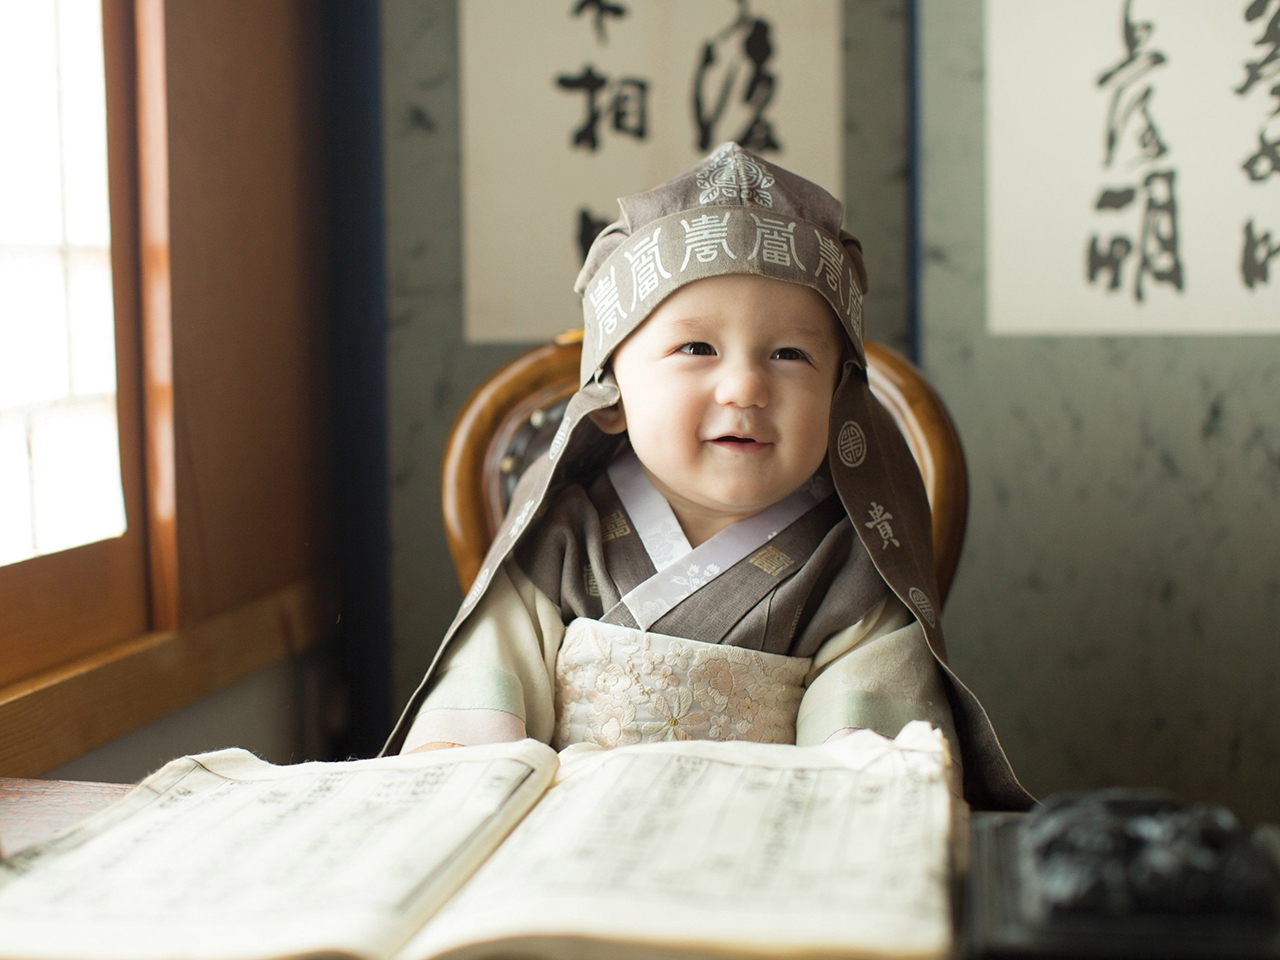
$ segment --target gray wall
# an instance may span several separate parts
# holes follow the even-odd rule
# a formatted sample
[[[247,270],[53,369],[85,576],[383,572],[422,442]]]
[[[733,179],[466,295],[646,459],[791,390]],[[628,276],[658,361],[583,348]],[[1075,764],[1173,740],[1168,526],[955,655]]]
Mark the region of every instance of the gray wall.
[[[457,11],[453,0],[381,0],[386,248],[388,295],[387,378],[390,552],[394,686],[396,709],[409,698],[462,599],[444,537],[439,508],[439,464],[448,431],[463,401],[487,374],[522,351],[522,347],[468,346],[462,342]]]
[[[462,343],[460,239],[457,14],[456,0],[381,0],[389,320],[388,364],[392,621],[396,705],[408,700],[462,599],[444,540],[439,507],[439,462],[448,431],[464,399],[491,371],[526,348],[518,346],[472,346]],[[846,181],[847,225],[864,241],[872,283],[868,325],[872,336],[900,348],[905,345],[908,296],[906,273],[906,196],[905,32],[902,0],[846,0],[846,154],[849,158]]]
[[[208,697],[46,773],[43,778],[127,783],[136,782],[174,757],[229,747],[242,747],[273,763],[291,763],[324,756],[323,734],[331,718],[321,717],[320,655],[313,650],[290,661],[272,665]]]
[[[1023,780],[1033,792],[1114,784],[1166,786],[1189,797],[1225,801],[1244,816],[1280,818],[1280,650],[1275,626],[1280,610],[1280,339],[1261,337],[1101,338],[993,338],[984,331],[982,23],[981,0],[920,0],[921,300],[921,359],[958,423],[969,461],[972,502],[966,546],[946,617],[955,666],[982,697]]]

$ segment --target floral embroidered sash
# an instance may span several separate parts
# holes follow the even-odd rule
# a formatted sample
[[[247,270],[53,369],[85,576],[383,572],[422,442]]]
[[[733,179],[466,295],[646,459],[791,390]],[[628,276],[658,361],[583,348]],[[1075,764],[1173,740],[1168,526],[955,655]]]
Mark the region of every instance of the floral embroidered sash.
[[[642,632],[626,627],[579,617],[569,624],[558,656],[555,677],[556,730],[551,744],[558,750],[572,743],[587,742],[610,748],[645,741],[701,739],[794,743],[796,718],[811,660]]]

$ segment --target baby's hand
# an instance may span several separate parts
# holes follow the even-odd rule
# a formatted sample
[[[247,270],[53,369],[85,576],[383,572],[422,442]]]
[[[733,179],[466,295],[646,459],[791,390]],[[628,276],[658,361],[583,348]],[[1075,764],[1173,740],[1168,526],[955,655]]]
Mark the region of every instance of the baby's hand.
[[[442,741],[432,741],[419,746],[408,752],[415,753],[448,748],[459,747],[464,745],[458,743]]]

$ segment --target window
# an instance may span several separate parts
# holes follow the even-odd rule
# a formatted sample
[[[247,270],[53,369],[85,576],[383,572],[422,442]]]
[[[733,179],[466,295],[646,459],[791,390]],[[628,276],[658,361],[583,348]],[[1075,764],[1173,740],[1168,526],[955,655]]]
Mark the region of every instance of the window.
[[[30,262],[44,257],[46,292],[27,296],[28,313],[79,300],[81,287],[110,287],[114,371],[101,336],[87,355],[76,348],[79,312],[66,311],[61,329],[62,392],[46,388],[41,399],[62,412],[82,406],[104,421],[115,407],[118,442],[100,444],[118,458],[124,533],[46,554],[39,534],[41,501],[34,499],[37,556],[0,565],[0,776],[36,775],[313,644],[333,629],[335,608],[327,431],[323,144],[315,103],[321,84],[318,34],[309,0],[281,0],[260,4],[178,3],[147,0],[43,0],[1,5],[0,62],[18,17],[56,16],[59,31],[79,32],[101,10],[102,73],[105,78],[109,254],[99,205],[96,233],[58,218],[55,229],[0,240],[20,281],[32,285]],[[5,410],[5,420],[28,418],[14,445],[28,447],[40,472],[38,389],[26,388],[23,400]],[[85,442],[74,441],[76,500],[88,500],[82,482],[91,469]],[[0,296],[0,338],[5,337],[13,302]],[[84,130],[54,123],[64,144]],[[28,374],[38,347],[12,369]],[[0,148],[12,164],[13,139],[7,132]],[[32,82],[23,79],[19,93],[34,99]],[[38,124],[59,108],[46,100]],[[52,182],[45,164],[30,175]]]
[[[0,125],[12,147],[0,153],[0,566],[119,535],[125,530],[116,417],[116,381],[107,161],[106,109],[101,8],[96,0],[56,0],[52,2],[0,6]]]
[[[7,565],[0,566],[0,687],[33,676],[144,632],[149,626],[139,425],[136,190],[131,23],[123,2],[100,5],[92,0],[60,0],[56,3],[4,4],[0,31],[4,77],[3,118],[28,132],[26,139],[7,138],[0,179],[19,182],[24,189],[0,191],[0,438],[5,494],[2,511]],[[80,78],[60,88],[59,60],[63,78]],[[92,440],[86,440],[86,427],[97,424]]]

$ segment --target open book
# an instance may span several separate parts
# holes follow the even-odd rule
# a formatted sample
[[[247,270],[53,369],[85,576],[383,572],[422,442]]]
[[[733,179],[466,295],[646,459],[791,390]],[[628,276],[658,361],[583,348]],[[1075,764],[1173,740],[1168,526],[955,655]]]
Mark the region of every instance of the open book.
[[[4,960],[243,960],[320,955],[395,960],[453,957],[658,958],[741,956],[944,957],[952,948],[951,877],[956,838],[965,837],[966,807],[949,792],[950,762],[942,735],[917,721],[892,741],[866,730],[818,748],[734,742],[648,743],[609,751],[574,746],[560,754],[532,741],[349,762],[272,766],[238,749],[173,760],[113,806],[68,832],[0,862],[0,957]]]

